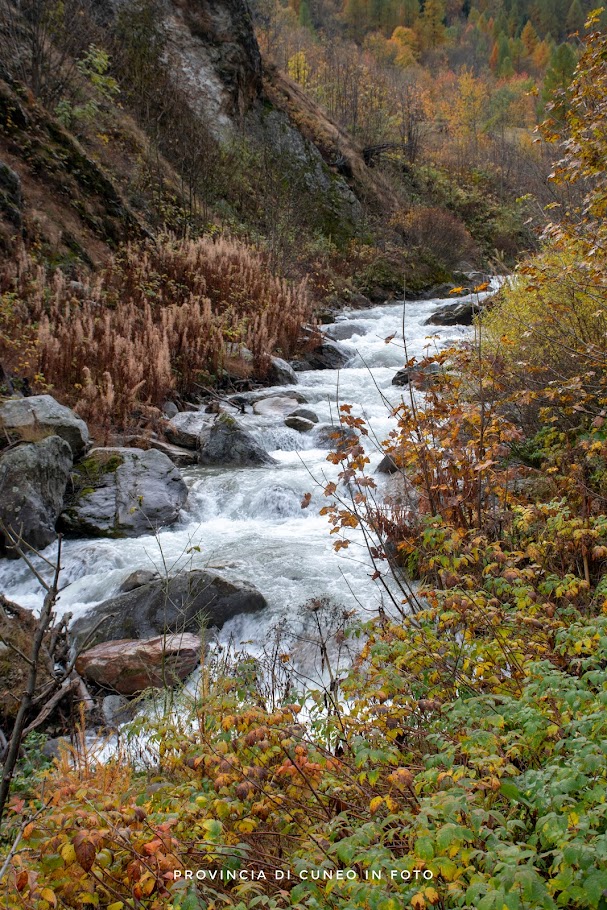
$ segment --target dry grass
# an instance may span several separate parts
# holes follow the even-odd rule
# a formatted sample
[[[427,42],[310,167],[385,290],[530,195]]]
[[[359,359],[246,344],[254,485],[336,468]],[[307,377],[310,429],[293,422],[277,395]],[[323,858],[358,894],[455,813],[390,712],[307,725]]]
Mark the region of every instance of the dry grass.
[[[127,425],[135,409],[141,404],[159,407],[173,391],[186,396],[197,383],[216,380],[228,364],[234,367],[234,351],[240,344],[251,350],[253,373],[261,379],[268,370],[270,354],[293,355],[301,326],[311,315],[305,280],[294,286],[270,273],[263,256],[238,240],[222,237],[180,241],[168,236],[156,241],[126,246],[98,275],[73,283],[60,270],[51,275],[24,256],[14,264],[12,275],[3,277],[1,358],[36,376],[38,386],[52,387],[62,399],[75,406],[81,415],[98,425]],[[27,357],[17,357],[23,339],[28,339]]]

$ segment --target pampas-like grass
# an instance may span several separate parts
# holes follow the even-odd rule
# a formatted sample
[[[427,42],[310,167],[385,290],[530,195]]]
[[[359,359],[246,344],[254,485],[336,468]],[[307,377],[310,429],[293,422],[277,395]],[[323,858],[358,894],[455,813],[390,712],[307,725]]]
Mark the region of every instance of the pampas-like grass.
[[[11,283],[4,277],[3,287],[11,297],[11,313],[16,323],[37,328],[33,354],[36,374],[95,425],[127,425],[138,403],[160,407],[172,391],[187,395],[200,383],[218,378],[240,344],[252,352],[253,371],[260,379],[267,372],[272,354],[293,355],[302,324],[311,317],[305,281],[294,285],[272,274],[262,254],[238,240],[226,237],[179,240],[167,235],[157,240],[127,246],[113,257],[101,274],[71,283],[60,270],[50,276],[34,262],[21,259],[15,264]]]

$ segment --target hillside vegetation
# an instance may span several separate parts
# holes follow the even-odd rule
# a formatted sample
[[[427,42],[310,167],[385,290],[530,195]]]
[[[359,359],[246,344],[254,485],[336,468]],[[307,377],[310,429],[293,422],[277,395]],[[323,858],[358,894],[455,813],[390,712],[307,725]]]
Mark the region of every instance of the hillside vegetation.
[[[196,351],[188,379],[174,363],[160,384],[154,375],[135,375],[107,357],[86,374],[77,355],[69,368],[50,354],[50,341],[61,347],[64,302],[85,326],[90,297],[112,314],[116,264],[133,259],[133,243],[145,248],[138,305],[161,320],[162,305],[153,292],[158,277],[149,242],[165,244],[186,261],[195,242],[229,244],[247,261],[263,262],[289,299],[302,298],[301,282],[306,279],[308,304],[296,304],[288,320],[352,303],[378,302],[401,293],[405,281],[409,296],[465,280],[461,273],[496,262],[511,266],[522,251],[534,248],[546,205],[560,199],[559,191],[546,186],[550,163],[546,143],[533,143],[532,128],[571,77],[580,43],[562,22],[581,28],[586,8],[576,0],[555,24],[543,5],[464,4],[381,2],[255,3],[252,19],[240,0],[225,0],[222,5],[133,0],[118,5],[77,0],[29,0],[25,5],[3,0],[0,6],[0,250],[3,260],[1,361],[11,386],[51,392],[65,402],[108,400],[110,386],[116,390],[116,423],[137,429],[139,414],[161,403],[159,389],[195,397],[197,386],[263,378],[262,360],[272,354],[290,354],[299,342],[293,324],[284,332],[276,327],[252,338],[251,327],[266,305],[266,297],[240,301],[226,322],[223,297],[186,279],[192,306],[211,309],[200,325],[214,324],[204,352]],[[255,345],[253,371],[241,354],[249,343]],[[250,279],[243,272],[236,283],[245,287]]]

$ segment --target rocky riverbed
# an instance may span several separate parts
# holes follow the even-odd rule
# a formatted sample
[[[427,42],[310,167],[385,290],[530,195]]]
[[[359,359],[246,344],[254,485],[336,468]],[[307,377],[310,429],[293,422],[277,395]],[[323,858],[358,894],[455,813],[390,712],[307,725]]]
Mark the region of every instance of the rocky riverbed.
[[[404,350],[398,340],[403,324],[403,304],[399,302],[339,315],[335,324],[323,327],[325,341],[302,362],[275,365],[276,386],[233,397],[214,414],[204,410],[167,414],[162,435],[150,441],[150,448],[91,448],[86,424],[47,395],[0,403],[0,428],[10,443],[0,458],[0,509],[2,520],[53,563],[57,529],[65,533],[58,614],[70,613],[70,646],[91,652],[77,666],[90,684],[132,696],[146,680],[155,685],[185,676],[192,670],[192,655],[212,633],[225,643],[246,643],[255,652],[280,624],[287,643],[296,643],[298,660],[309,676],[321,672],[314,644],[314,602],[341,613],[372,615],[381,603],[381,592],[372,581],[367,553],[362,545],[341,558],[334,553],[326,519],[318,514],[324,502],[323,487],[339,470],[327,461],[339,404],[349,402],[369,422],[371,469],[376,472],[384,457],[380,447],[390,428],[389,406],[400,401]],[[469,330],[453,323],[452,301],[436,300],[407,303],[404,316],[408,355],[421,357],[430,349],[461,340]],[[0,559],[0,589],[6,598],[35,611],[41,606],[43,588],[22,560]],[[384,459],[378,482],[386,493],[395,482]],[[16,556],[9,539],[3,538],[4,557]],[[35,567],[48,576],[49,566],[34,556]],[[301,508],[306,493],[312,494],[309,508]],[[445,326],[432,323],[446,311]],[[157,669],[164,659],[168,670],[164,677]],[[164,653],[157,640],[170,636]],[[457,302],[459,316],[466,299]],[[391,345],[384,339],[397,333]],[[183,634],[183,650],[176,639]]]

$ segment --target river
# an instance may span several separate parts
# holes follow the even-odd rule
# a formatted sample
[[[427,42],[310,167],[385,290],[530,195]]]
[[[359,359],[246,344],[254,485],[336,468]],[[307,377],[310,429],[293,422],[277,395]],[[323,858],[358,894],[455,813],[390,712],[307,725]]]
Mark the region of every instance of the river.
[[[153,536],[119,540],[80,539],[64,541],[58,613],[71,611],[75,616],[117,593],[122,581],[135,569],[149,568],[172,572],[179,568],[219,567],[227,577],[251,582],[264,594],[269,606],[262,613],[238,617],[225,626],[219,639],[251,642],[253,649],[269,639],[276,623],[282,623],[294,640],[306,639],[313,623],[307,603],[321,597],[364,616],[377,612],[382,590],[371,578],[372,571],[366,550],[361,546],[335,553],[327,519],[318,513],[325,501],[322,486],[338,472],[327,460],[327,447],[320,447],[314,433],[303,434],[285,427],[281,417],[260,417],[249,413],[241,419],[278,463],[271,467],[245,469],[196,467],[183,470],[190,492],[189,501],[178,524]],[[339,334],[352,336],[341,342],[352,354],[348,365],[339,371],[309,371],[298,374],[299,386],[269,389],[267,393],[297,391],[307,398],[306,407],[316,412],[322,424],[336,420],[337,402],[353,404],[353,413],[366,417],[373,436],[383,441],[393,423],[385,399],[396,405],[404,392],[391,381],[406,359],[402,344],[403,304],[398,302],[338,315]],[[470,333],[470,328],[425,326],[428,317],[448,300],[407,302],[404,321],[408,355],[422,357],[426,351],[460,341]],[[0,563],[0,591],[25,607],[39,609],[44,592],[25,564],[5,560]],[[370,442],[371,472],[383,457],[374,444]],[[395,481],[377,474],[380,490]],[[300,503],[307,492],[313,495],[309,507],[303,510]],[[56,544],[43,554],[52,561]],[[393,344],[385,344],[385,338],[396,333]]]

